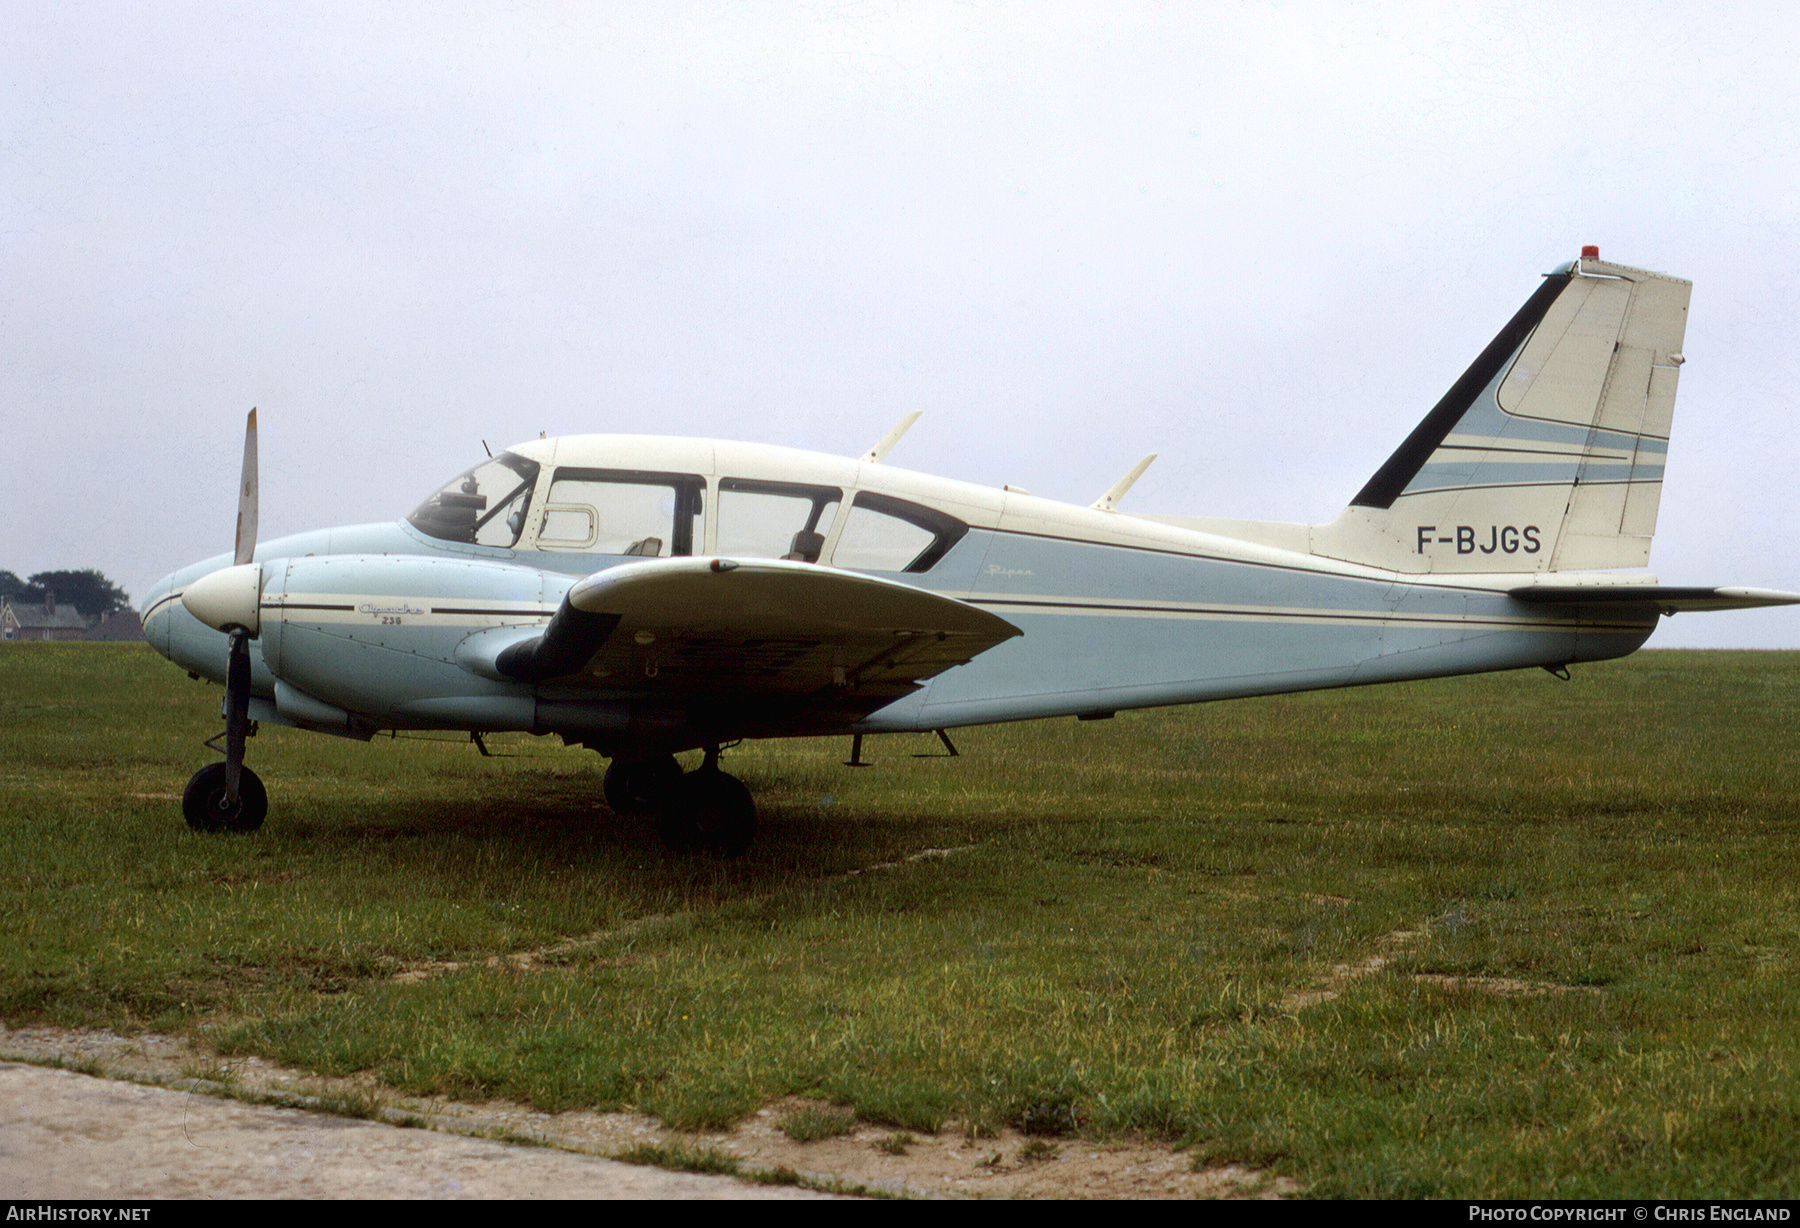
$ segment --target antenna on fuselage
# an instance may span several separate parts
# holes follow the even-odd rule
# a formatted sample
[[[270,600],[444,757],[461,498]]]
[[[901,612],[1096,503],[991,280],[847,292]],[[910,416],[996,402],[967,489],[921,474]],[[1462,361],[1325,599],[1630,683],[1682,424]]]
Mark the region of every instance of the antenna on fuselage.
[[[1089,507],[1094,510],[1110,512],[1116,511],[1117,504],[1157,457],[1158,454],[1148,454]]]
[[[906,433],[921,415],[923,411],[913,411],[905,416],[865,454],[860,458],[863,463],[879,463]]]

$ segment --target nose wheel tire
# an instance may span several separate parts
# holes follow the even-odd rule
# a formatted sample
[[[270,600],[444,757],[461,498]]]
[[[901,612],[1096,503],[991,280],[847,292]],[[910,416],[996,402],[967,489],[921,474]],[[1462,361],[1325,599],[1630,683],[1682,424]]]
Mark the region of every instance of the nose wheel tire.
[[[756,807],[748,789],[735,778],[714,768],[701,768],[682,777],[670,790],[659,819],[659,832],[670,849],[703,851],[727,858],[742,855],[755,837]]]
[[[194,830],[208,833],[227,832],[249,833],[259,829],[267,815],[268,803],[267,795],[261,780],[249,768],[240,768],[239,796],[235,805],[229,800],[226,782],[227,764],[220,762],[205,766],[191,778],[184,792],[182,806],[187,824]]]

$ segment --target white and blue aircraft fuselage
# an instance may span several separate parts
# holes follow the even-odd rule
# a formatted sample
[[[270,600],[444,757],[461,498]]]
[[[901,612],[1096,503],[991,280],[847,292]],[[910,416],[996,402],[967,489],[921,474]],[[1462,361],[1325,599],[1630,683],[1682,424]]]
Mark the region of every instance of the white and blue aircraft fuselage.
[[[1121,514],[1115,505],[1150,458],[1088,508],[906,472],[881,462],[910,419],[859,460],[746,443],[639,436],[578,436],[521,443],[452,480],[402,522],[321,530],[256,545],[253,413],[238,552],[173,573],[146,604],[145,633],[159,653],[228,687],[226,760],[196,775],[183,806],[194,827],[243,830],[260,825],[267,800],[241,756],[250,720],[363,737],[394,728],[553,733],[610,757],[605,794],[616,809],[657,813],[669,841],[738,853],[753,833],[755,808],[743,786],[717,768],[719,747],[741,738],[924,731],[1052,716],[1102,717],[1122,709],[1604,659],[1635,651],[1666,613],[1800,602],[1771,590],[1664,587],[1641,570],[1654,532],[1690,283],[1599,260],[1594,249],[1554,272],[1334,522],[1315,526]],[[704,748],[705,765],[684,775],[673,754]]]

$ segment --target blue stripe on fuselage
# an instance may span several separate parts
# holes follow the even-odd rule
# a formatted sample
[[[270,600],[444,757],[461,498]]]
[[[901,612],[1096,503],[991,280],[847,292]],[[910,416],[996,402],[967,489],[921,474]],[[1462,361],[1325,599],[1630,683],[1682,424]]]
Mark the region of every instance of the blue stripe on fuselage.
[[[1655,623],[1621,618],[1584,622],[1490,592],[1408,580],[1366,579],[1310,568],[1053,538],[1015,532],[976,530],[957,548],[980,560],[973,585],[965,591],[940,588],[933,577],[916,577],[928,586],[989,609],[1019,626],[1025,633],[938,677],[924,690],[876,713],[856,727],[864,729],[915,729],[1178,703],[1611,657],[1636,649]]]

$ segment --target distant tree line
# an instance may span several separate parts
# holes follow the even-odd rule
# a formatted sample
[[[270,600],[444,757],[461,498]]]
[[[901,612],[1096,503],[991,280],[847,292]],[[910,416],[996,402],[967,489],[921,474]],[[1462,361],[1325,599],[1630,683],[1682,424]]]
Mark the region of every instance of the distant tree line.
[[[15,605],[43,602],[52,593],[57,604],[74,607],[89,624],[97,623],[113,612],[131,608],[130,596],[111,582],[97,570],[61,570],[39,572],[25,581],[9,570],[0,569],[0,596],[6,597]]]

